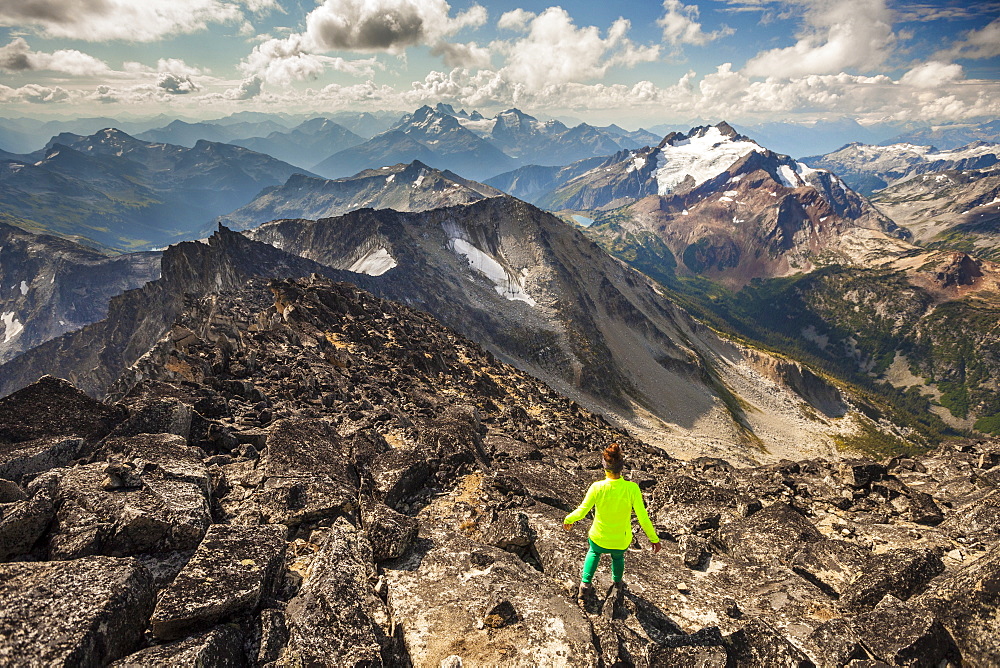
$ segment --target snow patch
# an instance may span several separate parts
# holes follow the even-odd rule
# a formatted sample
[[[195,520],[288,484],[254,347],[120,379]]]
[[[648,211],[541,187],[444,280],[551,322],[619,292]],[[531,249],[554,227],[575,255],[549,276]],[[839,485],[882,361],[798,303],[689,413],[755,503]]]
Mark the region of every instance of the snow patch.
[[[393,182],[395,177],[395,174],[390,174],[387,178],[385,182],[385,186]]]
[[[417,177],[412,185],[414,189],[420,188],[423,182],[425,175],[425,170],[421,169]]]
[[[734,190],[729,190],[724,192],[724,196],[729,197],[735,197],[738,193],[738,191]]]
[[[374,276],[380,276],[398,265],[387,249],[381,247],[372,250],[355,261],[347,270],[352,272]]]
[[[26,281],[22,280],[20,283],[20,289],[22,296],[26,295],[27,294],[29,289],[28,284]]]
[[[730,197],[726,196],[722,196],[719,201],[722,202],[730,202],[735,201]]]
[[[720,174],[742,157],[751,152],[765,150],[753,141],[736,141],[725,135],[717,128],[712,127],[702,136],[679,141],[673,145],[666,145],[659,151],[655,174],[659,195],[667,195],[690,176],[694,181],[695,187]]]
[[[15,314],[12,310],[11,312],[4,312],[0,317],[0,321],[5,325],[5,334],[4,343],[8,343],[23,332],[24,328],[22,324],[15,318]]]
[[[534,307],[537,303],[526,293],[518,279],[510,275],[502,265],[490,255],[482,251],[464,239],[453,238],[448,241],[451,250],[465,257],[471,267],[491,280],[494,284],[497,292],[509,300],[518,300],[524,302]]]
[[[626,173],[642,170],[646,164],[646,156],[642,155],[634,155],[633,157],[632,164],[627,167]]]
[[[682,215],[686,215],[685,216],[689,215],[689,211],[686,209],[685,208],[682,212]]]

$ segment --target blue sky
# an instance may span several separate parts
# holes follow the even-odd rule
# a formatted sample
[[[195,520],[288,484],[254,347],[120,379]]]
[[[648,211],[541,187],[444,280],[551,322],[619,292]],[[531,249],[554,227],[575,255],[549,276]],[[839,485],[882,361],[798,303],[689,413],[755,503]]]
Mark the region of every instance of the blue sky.
[[[407,0],[0,0],[0,116],[165,114],[210,119],[243,110],[320,113],[338,110],[407,110],[440,100],[489,114],[514,105],[533,113],[632,126],[719,119],[742,122],[850,117],[863,121],[904,120],[947,122],[1000,115],[1000,2],[889,2],[885,0],[758,0],[552,3],[527,1]]]

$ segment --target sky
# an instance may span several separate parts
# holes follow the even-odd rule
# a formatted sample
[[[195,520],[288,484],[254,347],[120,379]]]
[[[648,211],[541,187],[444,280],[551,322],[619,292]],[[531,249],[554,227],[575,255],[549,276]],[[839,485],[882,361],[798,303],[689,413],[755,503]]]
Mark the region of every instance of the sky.
[[[217,118],[240,111],[322,114],[341,110],[408,111],[441,101],[489,115],[513,106],[536,115],[631,127],[721,119],[742,123],[850,118],[866,123],[885,121],[953,122],[1000,117],[1000,2],[890,2],[886,0],[686,0],[551,3],[517,0],[0,0],[0,117],[83,116]]]

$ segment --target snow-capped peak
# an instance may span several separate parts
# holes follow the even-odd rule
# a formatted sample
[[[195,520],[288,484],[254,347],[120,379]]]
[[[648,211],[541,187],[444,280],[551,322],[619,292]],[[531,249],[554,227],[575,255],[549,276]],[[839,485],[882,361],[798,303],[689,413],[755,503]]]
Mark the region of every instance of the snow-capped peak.
[[[655,176],[659,195],[667,195],[690,177],[694,181],[693,185],[697,186],[720,174],[745,155],[754,151],[761,152],[766,150],[756,143],[739,135],[734,135],[717,126],[694,130],[689,136],[664,142],[657,152]]]

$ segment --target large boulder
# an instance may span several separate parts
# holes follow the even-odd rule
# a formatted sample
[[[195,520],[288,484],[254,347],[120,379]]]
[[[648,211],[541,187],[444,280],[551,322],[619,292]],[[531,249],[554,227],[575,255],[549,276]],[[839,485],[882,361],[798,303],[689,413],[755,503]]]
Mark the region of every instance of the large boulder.
[[[112,664],[117,668],[199,668],[205,666],[216,668],[242,668],[247,665],[246,655],[244,647],[244,637],[239,626],[231,624],[225,624],[196,636],[173,642],[149,647],[128,656]]]
[[[55,516],[54,490],[55,484],[33,484],[30,489],[32,493],[31,497],[23,500],[9,503],[0,503],[0,562],[12,557],[28,553],[45,533]]]
[[[890,594],[898,598],[905,600],[922,589],[934,577],[944,571],[944,564],[934,551],[924,548],[900,548],[883,554],[874,556],[859,575],[843,590],[839,603],[844,610],[861,611],[873,609],[885,596]]]
[[[193,550],[200,542],[211,521],[208,500],[199,484],[170,479],[158,474],[155,469],[140,472],[104,463],[95,463],[66,470],[53,471],[46,475],[59,476],[57,495],[57,522],[50,541],[49,557],[56,559],[70,559],[92,554],[120,556],[159,552]]]
[[[136,463],[140,466],[144,464],[152,464],[163,478],[196,484],[207,494],[211,493],[208,473],[204,460],[207,455],[199,448],[189,446],[187,440],[178,435],[170,433],[144,433],[127,437],[110,437],[101,444],[102,454]]]
[[[784,503],[776,503],[744,519],[733,522],[721,528],[717,533],[717,540],[725,550],[736,558],[749,563],[765,564],[772,563],[787,563],[792,556],[808,544],[823,539],[822,535],[811,522],[795,509]]]
[[[21,665],[102,666],[132,652],[140,641],[155,602],[155,593],[150,575],[137,560],[94,556],[68,561],[41,563],[11,563],[0,566],[0,665]]]
[[[403,637],[414,668],[437,667],[454,655],[469,665],[536,666],[540,665],[597,666],[598,659],[590,625],[583,613],[553,582],[510,553],[462,538],[455,538],[436,546],[425,555],[416,571],[386,569],[390,608]]]
[[[419,524],[417,519],[397,512],[384,504],[372,502],[363,510],[363,523],[367,537],[372,547],[373,559],[378,562],[401,557],[413,543],[417,536]]]
[[[913,602],[932,610],[950,632],[961,651],[963,658],[971,665],[1000,665],[1000,544],[962,569],[938,579],[930,590],[916,598]]]
[[[308,576],[297,596],[288,603],[285,616],[289,639],[280,661],[297,665],[315,665],[342,666],[346,665],[393,666],[398,659],[396,644],[391,636],[390,621],[385,605],[377,596],[371,583],[375,570],[371,547],[364,534],[342,518],[338,518],[323,540],[309,570]]]
[[[212,525],[192,557],[170,585],[162,592],[151,620],[153,635],[160,639],[176,639],[195,631],[202,630],[226,619],[254,613],[264,598],[276,589],[284,561],[287,527],[280,525],[245,526]]]
[[[840,597],[849,585],[861,572],[871,557],[869,552],[854,543],[841,540],[825,539],[807,544],[792,557],[790,565],[794,571],[834,597]]]

